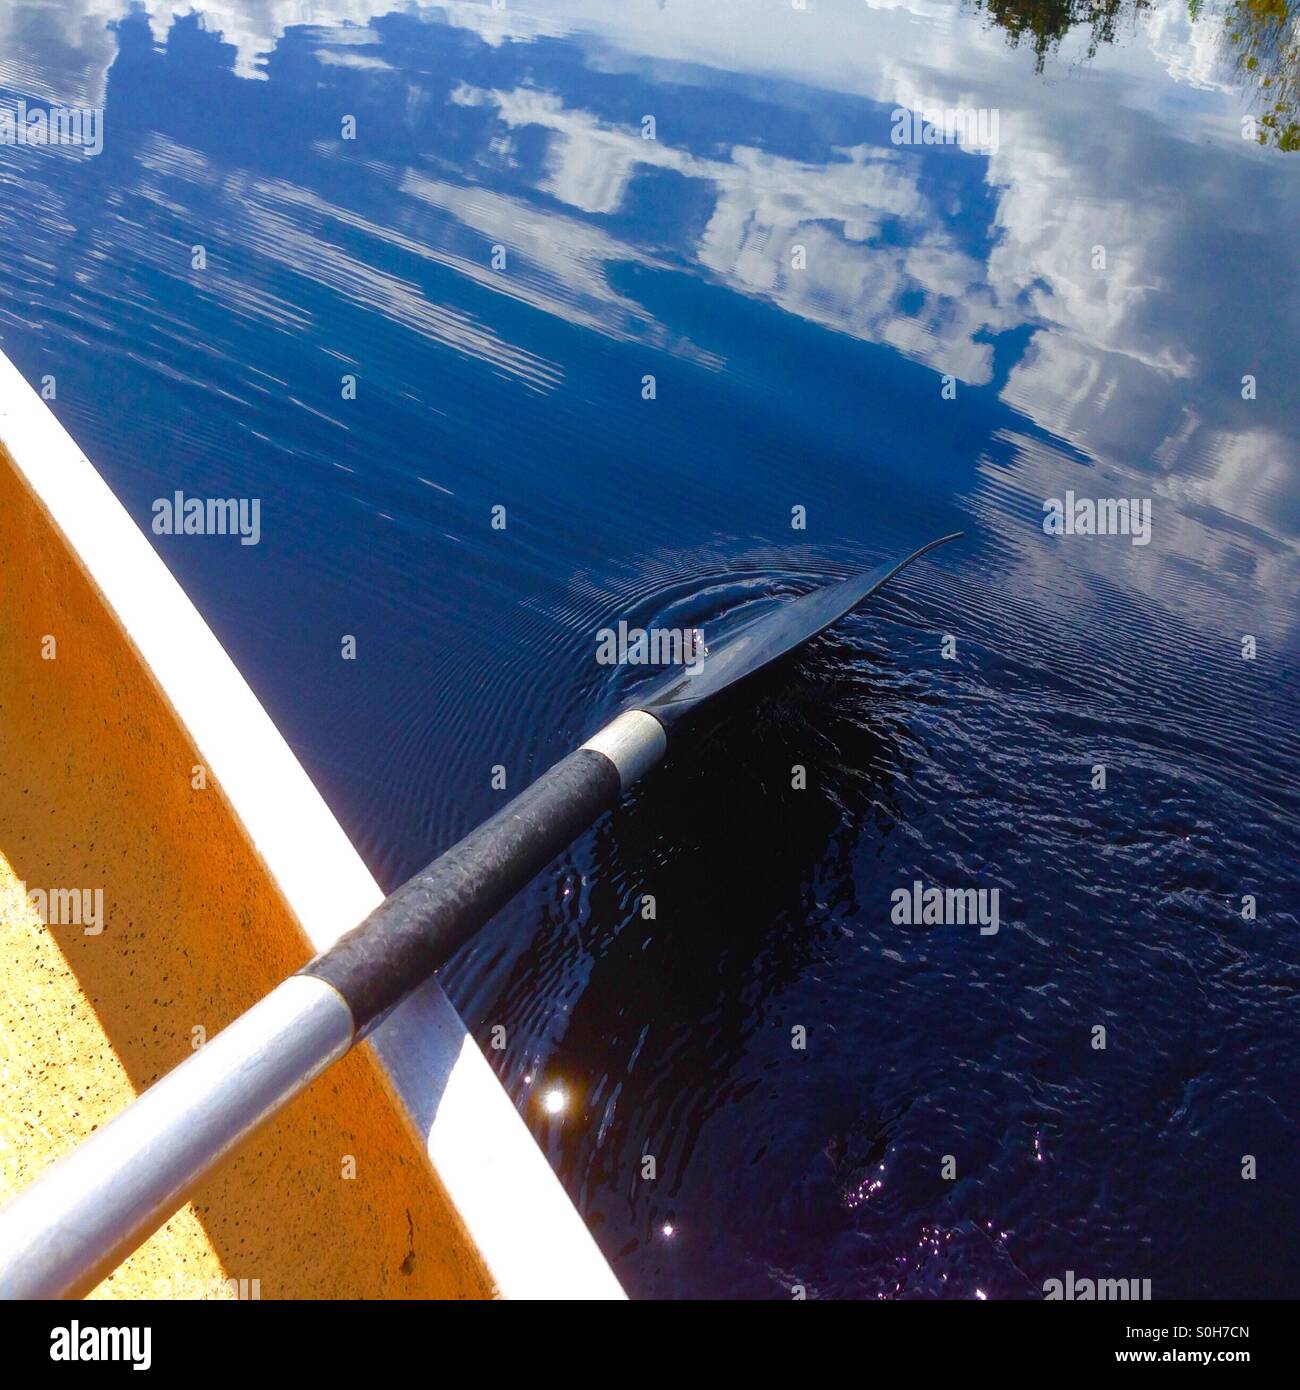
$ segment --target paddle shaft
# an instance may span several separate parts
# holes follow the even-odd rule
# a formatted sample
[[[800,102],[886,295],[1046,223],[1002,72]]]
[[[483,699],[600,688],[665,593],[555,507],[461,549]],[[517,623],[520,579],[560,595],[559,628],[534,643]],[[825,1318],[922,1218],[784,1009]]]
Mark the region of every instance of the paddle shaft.
[[[646,708],[625,712],[383,902],[368,918],[208,1043],[0,1210],[0,1298],[57,1297],[86,1293],[180,1205],[215,1164],[381,1022],[388,1012],[438,968],[666,751],[667,735],[705,700],[779,659],[831,625],[915,559],[956,536],[948,535],[864,575],[813,592],[738,632],[702,672],[677,673],[644,697]]]
[[[653,715],[625,712],[385,900],[367,919],[236,1020],[0,1209],[0,1298],[78,1297],[87,1293],[179,1207],[212,1168],[369,1032],[659,759],[667,748],[665,732]]]

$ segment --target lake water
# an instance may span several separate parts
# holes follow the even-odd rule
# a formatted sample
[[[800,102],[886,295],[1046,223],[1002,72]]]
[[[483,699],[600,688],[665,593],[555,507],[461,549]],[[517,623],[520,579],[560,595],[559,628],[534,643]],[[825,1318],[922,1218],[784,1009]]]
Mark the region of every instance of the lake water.
[[[0,3],[0,105],[103,110],[103,152],[0,145],[0,340],[148,531],[156,498],[260,498],[261,540],[152,536],[387,888],[501,805],[494,767],[513,792],[608,719],[648,673],[595,661],[600,627],[712,625],[959,529],[965,531],[800,657],[727,701],[679,754],[519,898],[447,971],[444,981],[631,1294],[645,1296],[1039,1297],[1051,1277],[1150,1278],[1155,1296],[1296,1293],[1300,872],[1296,845],[1300,164],[1292,103],[1300,77],[1294,14],[1237,0],[950,4],[937,0],[652,0],[395,4]],[[918,883],[999,894],[999,929],[900,921],[894,893]],[[1141,534],[1047,534],[1045,502],[1129,501]]]

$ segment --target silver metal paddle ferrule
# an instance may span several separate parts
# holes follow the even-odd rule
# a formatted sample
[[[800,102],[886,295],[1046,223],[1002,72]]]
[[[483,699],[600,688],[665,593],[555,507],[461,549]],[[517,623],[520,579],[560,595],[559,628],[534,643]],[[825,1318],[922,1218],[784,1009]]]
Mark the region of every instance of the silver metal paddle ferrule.
[[[601,753],[613,763],[619,774],[621,787],[625,791],[645,774],[666,753],[667,737],[663,727],[654,716],[639,709],[625,711],[583,744],[582,748]]]

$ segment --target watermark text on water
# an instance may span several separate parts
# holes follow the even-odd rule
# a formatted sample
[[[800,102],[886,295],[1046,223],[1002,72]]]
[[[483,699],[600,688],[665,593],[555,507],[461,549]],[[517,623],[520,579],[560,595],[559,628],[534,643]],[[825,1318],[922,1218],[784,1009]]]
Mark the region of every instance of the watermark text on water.
[[[250,546],[258,544],[261,537],[261,502],[259,498],[209,498],[187,497],[180,491],[176,491],[171,498],[156,498],[151,507],[153,515],[152,530],[157,535],[239,535],[241,545]]]
[[[35,147],[64,146],[79,147],[87,158],[102,153],[104,138],[104,111],[100,108],[30,106],[23,98],[12,104],[0,103],[0,145]]]
[[[998,152],[1000,141],[1000,108],[949,107],[942,103],[915,98],[908,104],[895,107],[891,113],[891,140],[894,145],[960,144],[963,148],[991,153]]]
[[[891,892],[891,920],[894,925],[979,925],[981,935],[990,936],[998,934],[1000,923],[1000,889],[927,887],[921,880],[915,880],[909,888],[898,888]]]
[[[1048,498],[1043,503],[1043,531],[1049,535],[1082,536],[1129,536],[1134,547],[1148,545],[1152,535],[1152,502],[1150,498],[1097,498],[1077,497],[1073,490],[1067,490],[1063,498]]]
[[[616,627],[601,628],[596,635],[596,660],[599,665],[630,665],[683,666],[692,675],[699,673],[708,654],[702,630],[698,628],[648,628],[630,627],[626,620],[620,620]]]

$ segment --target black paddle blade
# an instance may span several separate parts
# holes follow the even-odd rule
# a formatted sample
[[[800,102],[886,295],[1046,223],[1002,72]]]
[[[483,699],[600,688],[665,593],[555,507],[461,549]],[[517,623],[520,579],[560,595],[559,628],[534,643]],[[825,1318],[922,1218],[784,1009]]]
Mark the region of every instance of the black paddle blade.
[[[701,703],[793,651],[834,624],[917,558],[963,534],[959,532],[940,537],[901,559],[890,560],[867,573],[819,588],[737,626],[716,652],[711,651],[693,668],[679,669],[638,698],[632,707],[649,712],[667,728],[695,710]]]

